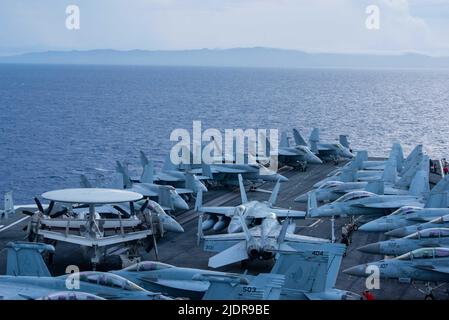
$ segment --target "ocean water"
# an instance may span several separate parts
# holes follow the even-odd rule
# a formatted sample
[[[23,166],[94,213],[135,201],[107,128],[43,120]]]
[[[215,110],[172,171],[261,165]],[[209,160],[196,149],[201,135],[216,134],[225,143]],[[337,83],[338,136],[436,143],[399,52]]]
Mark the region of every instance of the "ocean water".
[[[265,128],[290,129],[296,127],[307,137],[314,126],[322,128],[322,140],[334,140],[340,134],[349,134],[353,149],[367,149],[371,155],[386,155],[393,141],[400,141],[408,152],[416,143],[423,143],[428,153],[435,158],[447,157],[449,118],[449,70],[405,70],[269,69],[108,66],[62,66],[0,65],[0,197],[5,191],[13,190],[16,202],[29,202],[33,196],[52,189],[78,186],[80,173],[92,174],[95,168],[113,170],[115,160],[129,160],[131,170],[139,170],[139,150],[143,150],[160,165],[171,145],[169,135],[174,128],[191,129],[193,120],[201,120],[204,128]]]

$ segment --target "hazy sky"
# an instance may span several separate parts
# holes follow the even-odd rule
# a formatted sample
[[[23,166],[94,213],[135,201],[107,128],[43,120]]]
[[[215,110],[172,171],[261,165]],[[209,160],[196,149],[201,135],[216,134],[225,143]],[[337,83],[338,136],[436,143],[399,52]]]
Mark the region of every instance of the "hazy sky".
[[[436,55],[449,55],[449,0],[69,0],[0,0],[0,55],[4,55],[32,51],[81,49],[171,49],[220,48],[262,46],[324,52],[401,52],[407,51],[420,52]],[[66,7],[72,3],[80,7],[80,30],[70,31],[65,27]],[[377,5],[380,10],[380,30],[369,30],[364,26],[368,15],[364,12],[368,5]]]

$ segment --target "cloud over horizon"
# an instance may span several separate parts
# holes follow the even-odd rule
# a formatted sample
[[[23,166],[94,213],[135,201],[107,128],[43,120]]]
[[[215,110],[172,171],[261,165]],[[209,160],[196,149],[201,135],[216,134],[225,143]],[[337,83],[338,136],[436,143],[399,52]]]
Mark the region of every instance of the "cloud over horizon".
[[[0,4],[0,55],[12,54],[32,51],[63,50],[113,49],[124,50],[136,49],[157,50],[197,49],[202,48],[269,47],[302,50],[312,52],[328,52],[357,53],[361,52],[380,53],[418,52],[434,55],[449,55],[449,0],[317,0],[313,1],[303,0],[135,0],[131,3],[123,0],[78,0],[66,1],[42,0],[38,2],[29,0],[3,0]],[[78,5],[81,13],[81,30],[71,32],[65,28],[65,8],[72,4]],[[377,5],[380,9],[380,30],[368,30],[365,26],[366,15],[365,10],[368,5]]]

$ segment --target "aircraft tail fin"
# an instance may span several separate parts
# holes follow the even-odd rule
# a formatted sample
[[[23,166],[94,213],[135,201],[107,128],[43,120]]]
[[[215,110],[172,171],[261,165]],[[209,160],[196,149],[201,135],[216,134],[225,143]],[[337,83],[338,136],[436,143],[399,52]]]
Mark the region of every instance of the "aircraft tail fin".
[[[278,258],[270,273],[277,274],[281,274],[285,275],[286,279],[283,289],[283,293],[291,299],[295,297],[295,293],[300,294],[305,291],[308,292],[321,292],[334,287],[340,267],[343,254],[345,250],[344,245],[336,243],[328,243],[324,244],[306,244],[303,250],[297,251],[282,251],[278,253]]]
[[[365,150],[360,150],[362,151],[358,151],[354,160],[353,159],[356,169],[362,169],[363,165],[363,162],[368,160],[368,152]]]
[[[154,165],[153,161],[148,161],[143,167],[143,171],[140,180],[140,182],[145,183],[154,183]]]
[[[290,146],[289,143],[287,135],[285,131],[283,131],[282,130],[280,139],[279,143],[279,147],[282,148],[288,148]]]
[[[447,208],[448,206],[448,192],[434,192],[436,193],[431,192],[428,199],[427,200],[424,207],[427,208]]]
[[[45,251],[54,252],[55,250],[53,246],[48,244],[23,242],[18,241],[16,242],[9,242],[6,247],[7,249],[7,266],[6,275],[15,276],[27,276],[52,277],[45,263],[41,254]]]
[[[177,169],[176,165],[172,163],[170,152],[165,158],[162,168],[162,171],[168,171],[177,170]]]
[[[365,191],[371,192],[379,195],[383,195],[384,193],[384,181],[380,180],[374,180],[376,181],[371,181],[364,187]]]
[[[250,278],[244,275],[222,275],[218,276],[212,275],[198,275],[194,276],[196,280],[208,281],[210,284],[208,289],[203,297],[204,300],[279,300],[285,279],[284,275],[272,274],[266,274],[262,273]]]
[[[275,205],[280,189],[281,183],[279,178],[275,186],[272,191],[272,192],[268,201],[269,204],[274,205]]]
[[[8,191],[10,192],[6,192],[4,196],[4,209],[2,212],[0,209],[0,213],[1,213],[3,213],[6,218],[7,218],[9,214],[13,214],[15,212],[14,208],[13,195],[12,191]],[[1,218],[1,214],[0,214],[0,218]]]
[[[418,170],[415,175],[410,185],[409,192],[410,195],[416,196],[420,196],[428,194],[430,190],[428,172],[427,173],[422,170]]]
[[[307,146],[308,146],[307,142],[304,139],[300,133],[299,130],[295,129],[293,129],[293,134],[294,140],[296,145]]]
[[[243,182],[243,179],[241,174],[238,174],[239,187],[240,191],[241,199],[241,203],[244,204],[248,202],[248,200],[247,196]]]
[[[143,151],[140,151],[139,153],[140,157],[140,161],[143,168],[149,163],[149,161],[146,155]]]
[[[349,149],[350,147],[350,145],[348,139],[348,135],[340,135],[339,137],[339,141],[342,146]]]
[[[314,128],[310,136],[309,141],[311,147],[311,151],[314,153],[317,153],[318,151],[318,144],[320,140],[320,136],[319,138],[320,133],[318,128]]]
[[[202,175],[210,178],[211,180],[212,178],[212,173],[211,166],[209,164],[203,163],[202,166]]]
[[[80,186],[83,188],[92,188],[93,186],[92,184],[84,174],[81,174],[80,177]]]
[[[389,183],[393,184],[396,182],[397,176],[397,160],[396,156],[391,156],[387,161],[382,175],[382,179],[385,183]]]
[[[116,171],[120,173],[122,175],[123,181],[123,187],[124,185],[127,189],[128,188],[132,186],[132,182],[129,176],[127,168],[120,163],[120,161],[116,161]]]

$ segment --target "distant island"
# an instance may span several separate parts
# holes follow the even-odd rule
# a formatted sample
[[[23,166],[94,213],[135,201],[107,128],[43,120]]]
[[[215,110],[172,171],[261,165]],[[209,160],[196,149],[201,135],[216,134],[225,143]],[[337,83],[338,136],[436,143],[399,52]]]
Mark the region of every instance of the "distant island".
[[[231,67],[263,67],[286,68],[449,68],[449,57],[433,57],[425,55],[412,53],[406,53],[398,55],[374,54],[347,54],[325,53],[308,53],[303,51],[257,47],[255,48],[213,49],[181,50],[177,51],[158,51],[136,50],[125,51],[113,50],[61,51],[53,51],[29,53],[5,57],[0,57],[0,63],[29,64],[79,64],[102,65],[137,65],[160,66],[196,66]]]

